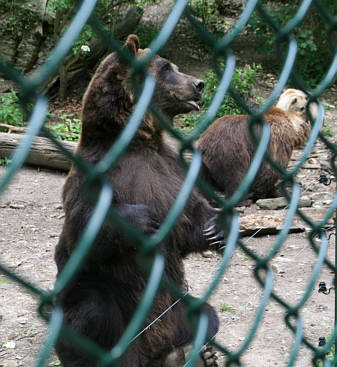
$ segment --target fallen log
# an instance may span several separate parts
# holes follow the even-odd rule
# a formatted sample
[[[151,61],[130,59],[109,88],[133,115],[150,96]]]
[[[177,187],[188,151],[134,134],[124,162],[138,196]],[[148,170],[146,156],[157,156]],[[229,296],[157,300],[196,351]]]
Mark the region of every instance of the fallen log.
[[[252,236],[252,235],[257,236],[274,235],[279,233],[283,228],[288,212],[285,210],[269,210],[262,213],[258,212],[251,214],[240,214],[240,233],[241,237]],[[326,214],[327,208],[301,208],[301,212],[311,220],[316,223],[322,221]],[[289,233],[309,232],[312,228],[297,215],[293,219],[293,220],[289,229]],[[327,227],[335,225],[335,215],[327,221]]]
[[[68,171],[71,166],[71,162],[48,138],[42,137],[36,137],[30,151],[29,155],[26,160],[26,164]],[[0,133],[0,158],[8,158],[12,156],[19,143],[23,136],[22,134]],[[62,141],[63,146],[70,151],[74,152],[78,144],[74,142],[68,142]]]
[[[0,128],[2,129],[6,129],[8,133],[13,133],[11,132],[18,133],[23,133],[28,129],[25,127],[20,127],[12,125],[0,123]],[[55,132],[55,135],[60,137],[69,138],[73,138],[73,140],[77,139],[79,138],[79,134],[74,133],[70,132]]]

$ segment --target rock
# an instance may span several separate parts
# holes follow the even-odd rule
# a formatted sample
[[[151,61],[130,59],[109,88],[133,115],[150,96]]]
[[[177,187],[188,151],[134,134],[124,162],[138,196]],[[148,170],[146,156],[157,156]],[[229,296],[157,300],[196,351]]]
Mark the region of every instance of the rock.
[[[315,201],[322,201],[331,200],[332,198],[332,193],[328,192],[315,192],[310,195],[312,200]]]
[[[289,205],[287,200],[283,197],[278,197],[280,198],[260,199],[255,202],[260,209],[273,210],[281,209]],[[298,203],[298,207],[310,207],[312,206],[312,202],[313,201],[308,198],[301,198]]]
[[[307,162],[310,164],[318,164],[318,163],[317,159],[313,158],[309,158]]]
[[[12,89],[15,89],[16,85],[15,84],[13,81],[4,79],[0,77],[0,94],[7,92],[8,92]],[[0,50],[0,55],[1,53],[1,48]]]
[[[18,362],[14,360],[4,360],[0,362],[0,367],[16,367],[18,366]]]
[[[240,217],[240,234],[242,237],[247,236],[262,236],[272,234],[277,234],[283,228],[286,215],[287,211],[275,211],[270,214],[261,214],[257,213],[241,216]],[[294,233],[302,232],[306,230],[305,226],[301,223],[299,219],[295,218],[290,228],[289,227],[289,232]]]
[[[209,258],[213,257],[213,255],[211,251],[204,251],[203,253],[202,251],[202,256],[205,258]]]
[[[24,205],[13,203],[12,203],[8,206],[12,209],[24,209],[25,207]]]
[[[22,39],[17,48],[16,67],[23,71],[30,70],[32,66],[33,66],[39,52],[41,42],[39,37],[36,32],[32,32],[26,37]]]
[[[17,41],[11,38],[7,35],[0,33],[1,40],[0,45],[0,53],[3,58],[7,61],[13,61],[14,58],[16,53]]]
[[[305,169],[321,169],[321,165],[319,164],[313,164],[307,163],[303,165],[302,168]]]
[[[8,349],[15,349],[16,345],[15,341],[11,341],[13,340],[9,341],[1,346],[3,347],[1,348]]]

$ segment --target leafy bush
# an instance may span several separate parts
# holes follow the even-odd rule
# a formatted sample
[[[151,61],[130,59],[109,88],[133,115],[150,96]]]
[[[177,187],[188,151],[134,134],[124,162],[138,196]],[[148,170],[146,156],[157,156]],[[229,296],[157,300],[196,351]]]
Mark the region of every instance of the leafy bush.
[[[329,361],[333,361],[335,357],[335,345],[333,344],[330,350],[327,355],[326,354],[325,360]],[[320,361],[318,363],[318,367],[322,367],[327,365],[322,363],[324,362]],[[334,366],[334,365],[335,364],[331,365]]]
[[[211,31],[215,34],[222,37],[225,32],[225,28],[226,24],[224,21],[224,17],[220,15],[217,6],[216,1],[212,0],[211,1],[205,0],[191,0],[191,7],[195,14],[206,28]]]
[[[59,116],[60,122],[54,125],[51,125],[50,128],[54,133],[54,134],[58,139],[70,141],[78,141],[79,135],[80,137],[81,128],[82,124],[80,119],[74,118],[71,117],[66,114],[62,114],[64,115]]]
[[[262,71],[262,68],[260,64],[255,64],[251,65],[247,65],[243,68],[236,68],[236,69],[232,78],[232,85],[246,102],[253,98],[260,102],[258,98],[254,94],[253,87]],[[201,114],[206,112],[213,99],[218,89],[219,79],[215,72],[210,72],[206,73],[205,86],[203,98],[200,104]],[[217,118],[227,114],[238,114],[246,112],[236,102],[231,96],[226,95],[220,107],[217,112],[216,117]],[[187,132],[197,124],[200,119],[200,114],[192,114],[180,116],[181,125],[180,127]],[[225,67],[222,63],[222,69]]]
[[[153,24],[152,23],[148,23],[146,24],[142,24],[137,26],[134,33],[139,37],[141,46],[143,48],[147,48],[155,37],[157,36],[159,31],[157,27]],[[164,48],[160,50],[159,55],[165,58],[168,58],[169,56],[167,52],[165,45]]]
[[[0,166],[6,166],[10,164],[11,162],[11,160],[7,157],[3,157],[5,158],[0,158]],[[0,279],[0,282],[4,282],[4,281]]]
[[[0,122],[11,125],[18,126],[24,126],[24,113],[20,107],[18,99],[16,92],[12,89],[9,93],[3,93],[0,98]]]
[[[327,24],[315,7],[311,7],[302,24],[295,28],[294,33],[298,46],[298,53],[295,65],[296,70],[300,73],[303,79],[307,82],[308,86],[314,88],[321,80],[331,61],[332,53],[327,40]],[[247,28],[248,31],[257,35],[257,50],[262,53],[270,53],[275,52],[275,36],[273,30],[259,14],[255,10]],[[284,26],[295,14],[300,4],[298,0],[295,0],[292,4],[282,5],[279,8],[267,10],[269,14],[278,25]],[[321,2],[332,15],[337,15],[337,3],[330,0],[322,0]],[[287,52],[286,46],[283,44],[283,52]],[[266,0],[261,2],[267,4]]]
[[[327,121],[324,121],[323,123],[323,127],[321,131],[321,133],[325,136],[329,136],[331,137],[336,135],[336,133],[332,126],[332,123]]]
[[[39,21],[39,16],[37,12],[35,12],[25,5],[23,0],[17,1],[0,0],[0,14],[6,14],[6,17],[3,17],[1,27],[3,33],[8,33],[13,39],[17,38],[21,34],[28,31],[29,32],[34,29]]]

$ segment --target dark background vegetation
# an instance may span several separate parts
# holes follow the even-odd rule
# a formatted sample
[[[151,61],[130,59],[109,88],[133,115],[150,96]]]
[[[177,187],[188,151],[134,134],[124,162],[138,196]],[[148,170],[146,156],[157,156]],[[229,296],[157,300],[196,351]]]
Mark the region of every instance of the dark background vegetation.
[[[76,11],[76,0],[42,0],[38,1],[16,0],[10,1],[0,0],[0,54],[22,72],[27,75],[34,72],[44,61],[63,33]],[[57,73],[44,87],[46,93],[52,102],[48,122],[50,126],[61,139],[76,140],[80,129],[79,111],[81,97],[95,69],[100,61],[110,50],[95,34],[92,28],[87,25]],[[274,28],[269,25],[256,9],[248,24],[236,39],[232,47],[239,57],[232,84],[250,106],[256,107],[264,100],[254,87],[261,76],[270,73],[276,78],[282,67],[283,60],[276,55],[286,55],[288,43],[278,39]],[[333,0],[321,0],[321,11],[312,4],[301,25],[295,28],[293,36],[298,41],[298,52],[296,62],[296,70],[309,89],[314,89],[323,78],[331,62],[337,38],[337,32],[329,29],[328,15],[337,15],[337,2]],[[167,57],[178,64],[185,71],[193,73],[195,69],[206,82],[206,87],[201,112],[206,111],[216,91],[219,76],[211,69],[210,65],[213,49],[199,38],[187,20],[183,18],[167,45],[161,52],[161,56]],[[114,37],[122,41],[130,33],[137,33],[140,38],[142,47],[147,47],[157,35],[161,25],[154,21],[151,16],[144,16],[148,7],[156,3],[156,0],[129,1],[121,0],[98,0],[97,13],[107,30],[111,31]],[[195,16],[217,38],[225,37],[240,16],[245,0],[192,0],[189,5]],[[27,119],[19,104],[19,92],[10,81],[5,80],[6,76],[0,74],[0,131],[8,131],[7,125],[14,125],[13,132],[20,132]],[[288,3],[279,0],[259,1],[278,28],[284,26],[298,11],[302,0],[295,0]],[[217,115],[241,113],[245,111],[227,95]],[[177,120],[177,127],[187,131],[195,126],[201,116],[191,114]],[[239,55],[252,52],[257,55],[253,60]]]

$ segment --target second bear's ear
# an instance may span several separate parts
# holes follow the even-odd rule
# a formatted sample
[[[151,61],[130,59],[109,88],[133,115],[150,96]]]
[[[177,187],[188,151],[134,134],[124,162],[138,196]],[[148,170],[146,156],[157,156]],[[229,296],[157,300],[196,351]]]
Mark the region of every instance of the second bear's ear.
[[[130,34],[127,39],[124,45],[135,57],[140,47],[140,42],[138,36],[134,35],[135,34]]]

